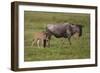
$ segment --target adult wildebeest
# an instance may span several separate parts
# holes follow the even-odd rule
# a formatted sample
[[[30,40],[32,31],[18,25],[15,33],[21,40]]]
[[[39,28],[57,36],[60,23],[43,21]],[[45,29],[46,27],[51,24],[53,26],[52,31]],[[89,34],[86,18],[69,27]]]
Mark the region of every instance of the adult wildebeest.
[[[68,40],[71,46],[71,40],[70,42],[71,36],[74,36],[72,35],[76,34],[80,37],[82,34],[82,25],[75,24],[65,23],[63,24],[48,24],[46,27],[46,36],[49,40],[49,42],[48,43],[50,47],[50,40],[52,35],[53,35],[57,38],[62,38],[60,37],[67,38],[68,38]]]

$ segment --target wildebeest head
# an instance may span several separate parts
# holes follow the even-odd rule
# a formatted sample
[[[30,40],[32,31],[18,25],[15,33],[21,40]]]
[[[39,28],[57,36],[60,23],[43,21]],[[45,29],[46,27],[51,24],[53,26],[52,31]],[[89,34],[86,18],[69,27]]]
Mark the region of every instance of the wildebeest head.
[[[71,24],[72,30],[72,32],[75,34],[76,33],[80,34],[78,35],[79,37],[82,36],[82,27],[84,26],[77,24]]]

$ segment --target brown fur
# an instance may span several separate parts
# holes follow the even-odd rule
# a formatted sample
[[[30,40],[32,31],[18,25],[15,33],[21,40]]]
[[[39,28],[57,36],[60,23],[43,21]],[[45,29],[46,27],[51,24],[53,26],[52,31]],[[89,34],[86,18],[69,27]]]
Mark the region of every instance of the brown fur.
[[[47,40],[46,35],[46,33],[44,32],[36,32],[32,35],[34,36],[34,40],[32,42],[32,46],[36,43],[38,47],[38,48],[43,47],[44,47],[44,41],[46,41]]]

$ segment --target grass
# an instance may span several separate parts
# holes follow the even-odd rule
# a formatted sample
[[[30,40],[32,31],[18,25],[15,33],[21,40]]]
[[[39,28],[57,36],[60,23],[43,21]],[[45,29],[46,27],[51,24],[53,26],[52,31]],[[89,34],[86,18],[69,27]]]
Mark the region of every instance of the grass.
[[[51,60],[55,60],[72,59],[83,59],[90,58],[90,45],[89,41],[90,35],[90,15],[88,14],[71,13],[57,13],[51,12],[53,13],[45,12],[39,12],[25,11],[24,14],[25,18],[24,16],[24,24],[25,22],[24,29],[24,60],[27,61],[34,61]],[[61,39],[63,38],[59,39],[54,37],[52,37],[51,43],[51,47],[49,48],[38,48],[35,44],[32,48],[31,46],[33,37],[34,36],[33,33],[36,32],[45,30],[45,28],[46,24],[55,23],[64,23],[66,22],[73,23],[83,25],[83,32],[82,37],[78,40],[72,37],[71,42],[72,40],[72,45],[69,45],[67,38],[64,42],[64,43],[63,45]]]

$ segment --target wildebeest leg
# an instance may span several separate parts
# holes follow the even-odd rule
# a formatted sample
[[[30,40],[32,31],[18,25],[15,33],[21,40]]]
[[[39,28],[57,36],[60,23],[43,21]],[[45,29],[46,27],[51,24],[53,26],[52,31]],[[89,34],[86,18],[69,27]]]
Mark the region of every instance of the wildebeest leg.
[[[49,47],[50,47],[50,43],[51,37],[47,40],[46,41],[46,46]]]
[[[43,38],[41,41],[41,46],[42,48],[45,47],[45,43],[43,42],[45,42]]]
[[[61,38],[63,39],[61,40],[63,45],[65,42],[65,38]]]
[[[50,46],[50,40],[48,40],[47,45],[49,48]]]
[[[66,32],[69,43],[71,46],[71,41],[70,40],[71,36],[72,32],[71,34],[71,29],[67,29]],[[69,28],[70,28],[70,27],[69,26]]]
[[[70,45],[71,45],[71,41],[69,36],[68,40]]]
[[[49,47],[50,47],[50,43],[51,37],[52,36],[51,32],[47,31],[46,36],[46,40],[47,38],[46,42],[46,46]]]
[[[63,45],[66,45],[66,38],[60,38],[61,43],[60,41],[58,45],[61,47],[61,48],[65,46]]]
[[[43,40],[43,46],[45,49],[47,42],[46,40]]]

